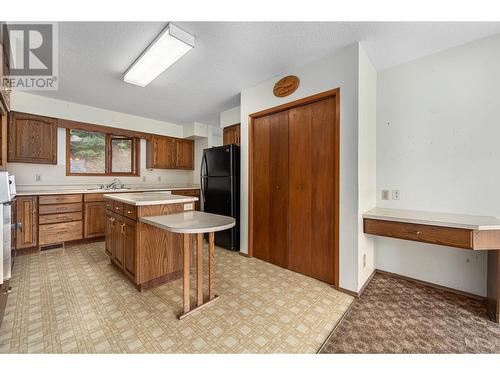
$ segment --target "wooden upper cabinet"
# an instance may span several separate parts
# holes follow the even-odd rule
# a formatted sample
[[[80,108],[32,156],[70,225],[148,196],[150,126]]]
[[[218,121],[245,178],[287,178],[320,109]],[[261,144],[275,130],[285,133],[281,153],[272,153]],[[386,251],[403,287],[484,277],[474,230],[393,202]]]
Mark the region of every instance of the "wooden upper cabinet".
[[[233,144],[240,146],[240,124],[236,124],[236,125],[229,126],[224,128],[223,133],[223,143],[224,145]]]
[[[176,153],[176,168],[181,169],[194,169],[194,142],[191,140],[184,140],[176,139],[177,146]]]
[[[57,164],[57,119],[53,118],[15,112],[11,112],[9,117],[8,136],[8,162],[17,162],[47,164]]]
[[[176,164],[176,147],[175,138],[160,136],[153,136],[147,143],[147,168],[174,169]]]
[[[160,136],[152,136],[150,140],[147,143],[147,157],[146,164],[147,168],[170,169],[194,169],[194,142],[190,140],[179,139],[170,137]]]

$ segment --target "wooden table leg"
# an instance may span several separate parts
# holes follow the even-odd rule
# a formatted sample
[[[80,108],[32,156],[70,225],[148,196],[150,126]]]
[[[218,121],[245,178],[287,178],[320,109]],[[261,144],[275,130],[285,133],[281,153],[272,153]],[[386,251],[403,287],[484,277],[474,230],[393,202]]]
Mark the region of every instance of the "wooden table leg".
[[[190,241],[189,234],[184,234],[183,237],[183,305],[184,313],[190,312]]]
[[[214,243],[214,232],[210,232],[209,235],[209,252],[208,256],[209,268],[209,300],[211,300],[216,297],[215,296],[215,266]]]
[[[487,267],[487,310],[488,314],[493,321],[500,323],[500,250],[488,250]]]
[[[203,264],[202,266],[203,260],[203,234],[198,232],[197,237],[197,306],[201,306],[203,303]]]

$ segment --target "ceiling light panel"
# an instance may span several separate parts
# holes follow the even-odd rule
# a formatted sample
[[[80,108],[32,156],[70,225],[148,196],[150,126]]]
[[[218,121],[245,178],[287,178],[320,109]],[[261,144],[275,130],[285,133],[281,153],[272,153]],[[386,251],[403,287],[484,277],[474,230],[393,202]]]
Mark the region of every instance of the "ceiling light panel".
[[[147,85],[190,50],[194,47],[195,38],[190,34],[182,30],[176,26],[170,23],[146,49],[125,73],[123,78],[125,82],[144,87]]]

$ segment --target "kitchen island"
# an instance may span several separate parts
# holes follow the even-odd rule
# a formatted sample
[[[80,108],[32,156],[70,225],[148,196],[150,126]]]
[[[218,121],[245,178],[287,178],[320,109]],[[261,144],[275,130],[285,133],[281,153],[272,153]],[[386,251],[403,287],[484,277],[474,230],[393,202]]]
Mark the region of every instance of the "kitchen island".
[[[198,198],[194,197],[163,193],[122,193],[120,194],[105,194],[106,208],[105,248],[111,262],[127,276],[140,291],[145,290],[171,280],[181,278],[183,267],[182,258],[184,242],[182,234],[165,231],[139,220],[143,217],[165,215],[194,210]],[[194,238],[188,242],[189,251],[194,252]]]

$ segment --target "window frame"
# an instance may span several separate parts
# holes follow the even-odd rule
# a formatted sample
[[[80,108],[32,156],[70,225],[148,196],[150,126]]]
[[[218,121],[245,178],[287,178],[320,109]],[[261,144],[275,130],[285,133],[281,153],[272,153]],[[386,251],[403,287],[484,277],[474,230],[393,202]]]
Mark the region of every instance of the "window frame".
[[[140,162],[139,158],[140,154],[140,138],[122,136],[110,133],[103,132],[85,129],[71,128],[66,128],[66,176],[135,176],[140,176]],[[91,133],[105,134],[105,173],[79,173],[71,172],[71,160],[70,156],[71,136],[71,130],[79,130]],[[129,140],[132,142],[131,153],[132,151],[131,162],[131,172],[112,172],[112,139]]]

